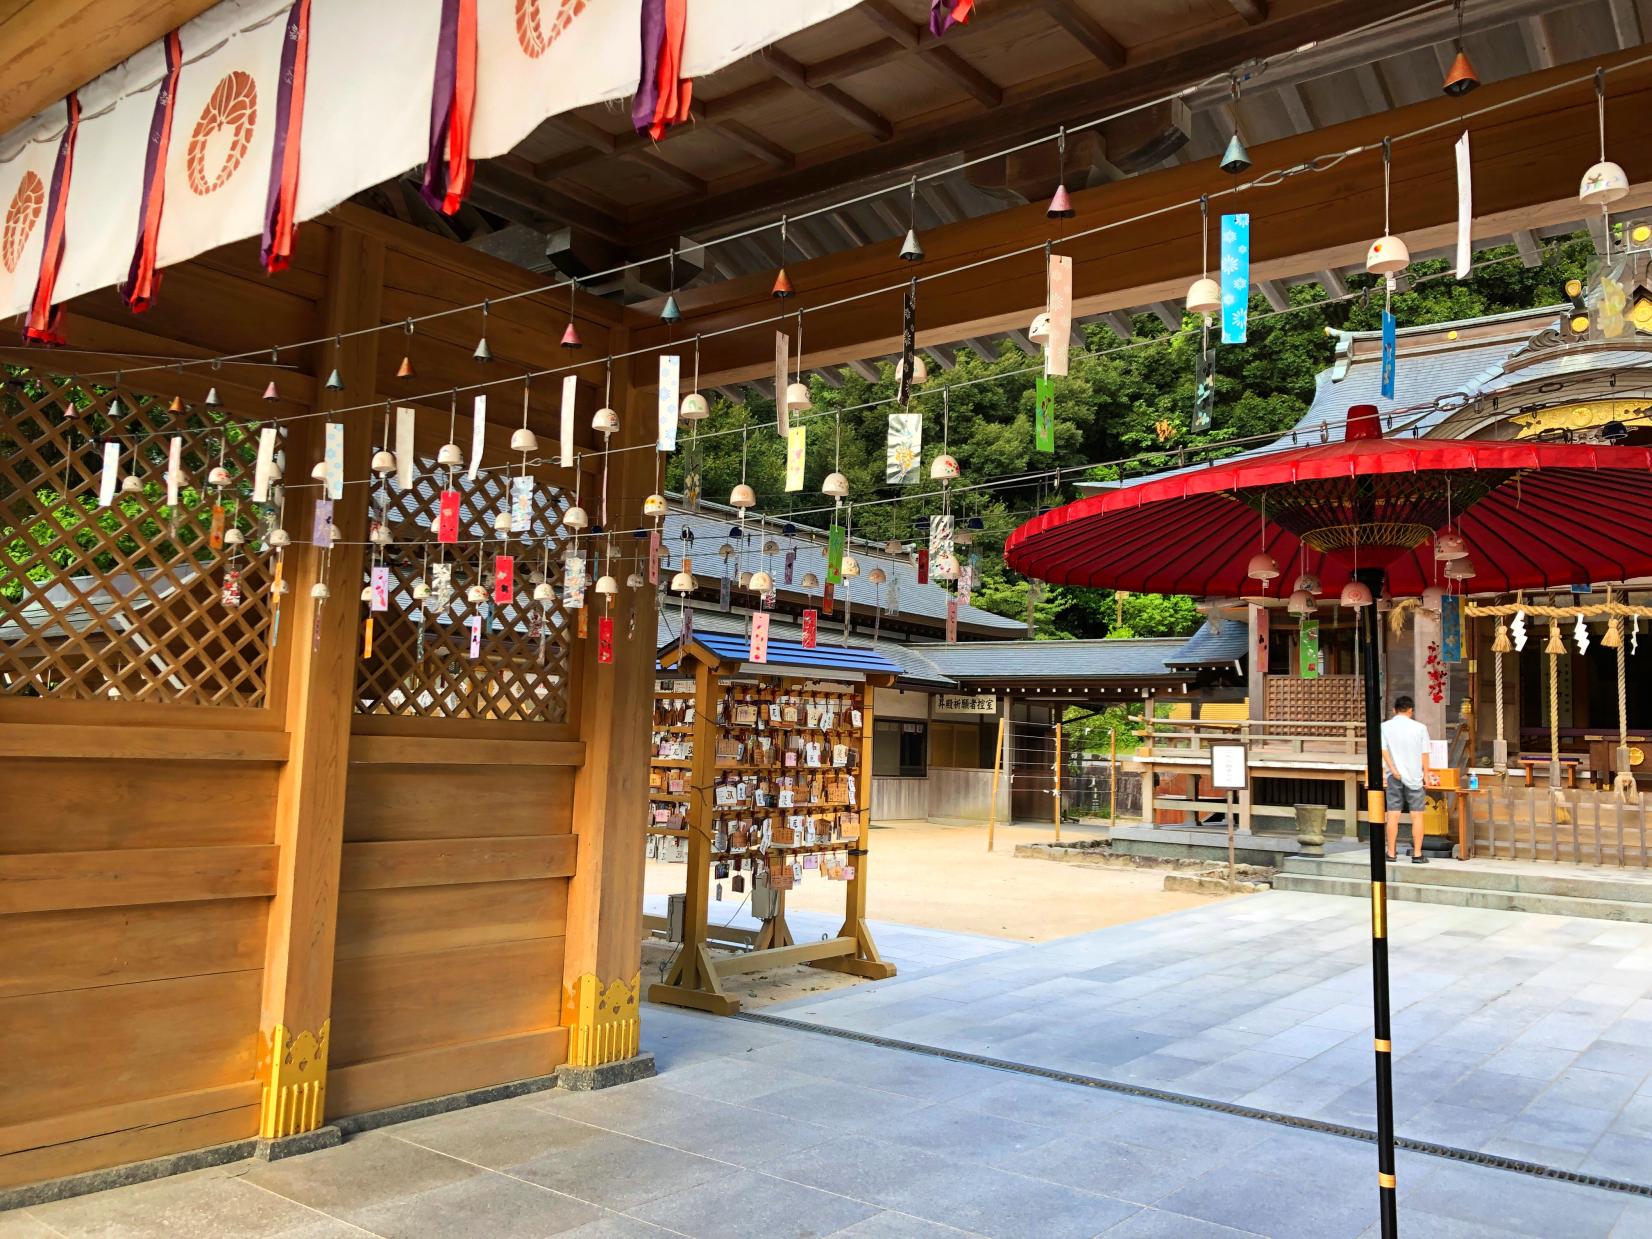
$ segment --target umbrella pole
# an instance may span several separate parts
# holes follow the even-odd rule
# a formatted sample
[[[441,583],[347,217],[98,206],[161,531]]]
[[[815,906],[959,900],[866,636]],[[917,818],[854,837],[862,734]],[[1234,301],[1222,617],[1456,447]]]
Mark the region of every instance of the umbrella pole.
[[[1370,853],[1373,980],[1373,1006],[1379,1195],[1382,1239],[1396,1239],[1397,1221],[1387,926],[1385,816],[1380,731],[1382,723],[1378,650],[1379,620],[1375,600],[1381,596],[1385,576],[1381,569],[1356,569],[1354,576],[1370,587],[1373,603],[1358,612],[1363,674],[1367,767],[1367,810]]]

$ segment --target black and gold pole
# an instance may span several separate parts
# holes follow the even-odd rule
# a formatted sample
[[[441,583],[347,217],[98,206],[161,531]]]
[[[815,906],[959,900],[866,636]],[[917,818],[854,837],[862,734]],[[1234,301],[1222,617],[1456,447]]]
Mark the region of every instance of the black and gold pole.
[[[1381,686],[1379,660],[1379,618],[1376,603],[1384,587],[1384,571],[1379,568],[1356,569],[1353,576],[1370,589],[1371,601],[1358,611],[1365,708],[1367,769],[1367,812],[1370,852],[1375,1073],[1379,1195],[1382,1239],[1397,1237],[1397,1211],[1393,1106],[1390,992],[1388,963],[1384,770],[1381,753]]]

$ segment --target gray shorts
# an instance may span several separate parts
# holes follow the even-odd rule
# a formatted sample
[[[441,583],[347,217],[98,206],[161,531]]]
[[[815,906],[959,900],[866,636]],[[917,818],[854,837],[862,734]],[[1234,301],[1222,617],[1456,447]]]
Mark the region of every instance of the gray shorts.
[[[1390,776],[1385,780],[1385,804],[1388,812],[1419,812],[1425,808],[1425,796],[1423,788],[1412,788]]]

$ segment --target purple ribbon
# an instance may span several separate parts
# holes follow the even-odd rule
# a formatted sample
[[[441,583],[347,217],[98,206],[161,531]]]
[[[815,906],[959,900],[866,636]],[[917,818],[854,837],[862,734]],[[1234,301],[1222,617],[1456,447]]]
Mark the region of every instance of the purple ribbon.
[[[156,170],[163,153],[161,148],[164,128],[181,65],[181,40],[176,30],[163,39],[166,72],[160,82],[152,113],[146,155],[143,184],[139,202],[139,226],[125,288],[133,288],[138,282],[145,256],[149,205],[156,190]]]
[[[260,263],[268,270],[271,249],[274,243],[274,229],[282,187],[285,156],[289,135],[297,51],[301,30],[304,0],[294,0],[288,16],[282,52],[276,109],[274,140],[260,248]]]
[[[665,34],[665,0],[643,0],[641,15],[641,41],[642,63],[641,74],[633,105],[633,125],[636,132],[646,132],[653,123],[659,102],[658,77],[659,62]]]
[[[939,37],[945,33],[955,22],[952,13],[954,0],[931,0],[929,22],[929,28],[932,35]]]
[[[456,86],[459,0],[443,0],[435,66],[430,127],[429,155],[421,188],[422,197],[436,210],[442,210],[448,188],[447,163],[444,151],[450,124]]]

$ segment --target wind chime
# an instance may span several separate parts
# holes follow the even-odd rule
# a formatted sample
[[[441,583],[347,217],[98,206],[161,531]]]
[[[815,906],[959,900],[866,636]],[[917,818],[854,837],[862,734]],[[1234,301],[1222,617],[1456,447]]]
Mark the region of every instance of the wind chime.
[[[950,453],[950,389],[943,387],[943,432],[942,451],[931,464],[930,477],[941,485],[941,513],[930,518],[929,576],[940,583],[953,583],[959,581],[960,571],[954,548],[954,523],[950,486],[960,473],[957,461]],[[956,592],[948,588],[946,620],[946,640],[950,643],[956,642],[959,602]]]
[[[602,453],[599,500],[599,525],[604,537],[602,571],[596,583],[596,592],[603,600],[604,611],[598,620],[598,643],[597,662],[607,666],[614,661],[612,607],[618,591],[617,581],[613,574],[615,555],[609,524],[608,503],[609,462],[612,436],[620,429],[619,414],[607,404],[611,393],[611,362],[605,378],[604,405],[592,416],[592,430],[602,436]]]
[[[857,558],[847,549],[852,539],[853,503],[845,505],[844,551],[840,558],[839,575],[844,583],[844,611],[842,625],[842,644],[847,645],[851,628],[852,606],[852,595],[846,582],[860,575],[860,566]]]
[[[700,358],[700,337],[696,335],[694,343],[694,366],[693,389],[681,399],[678,418],[690,424],[689,443],[683,460],[682,489],[684,508],[690,512],[698,511],[701,497],[703,464],[699,439],[699,424],[709,416],[709,404],[704,395],[699,392]]]
[[[1382,143],[1384,224],[1382,236],[1372,244],[1367,254],[1366,267],[1368,273],[1383,276],[1382,348],[1381,393],[1387,399],[1395,398],[1397,357],[1396,323],[1392,311],[1392,298],[1397,286],[1397,277],[1409,267],[1410,255],[1405,242],[1391,233],[1391,140],[1385,136]]]
[[[1201,277],[1191,285],[1186,300],[1187,311],[1199,317],[1201,327],[1200,344],[1196,362],[1194,406],[1191,427],[1194,432],[1208,430],[1213,420],[1215,380],[1211,338],[1212,318],[1222,310],[1222,295],[1219,283],[1209,276],[1209,196],[1200,195],[1201,231]]]

